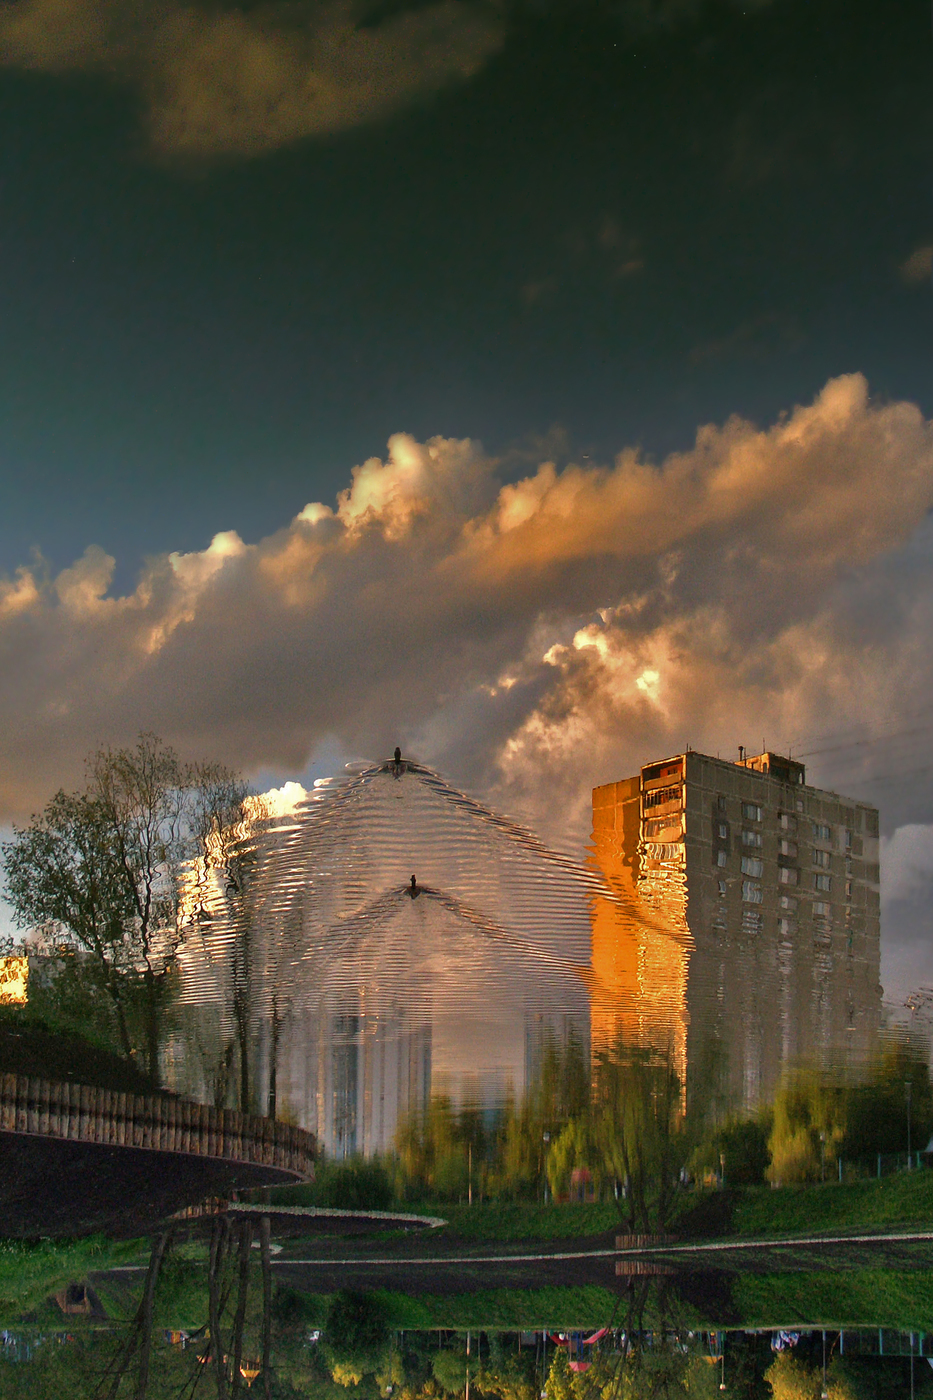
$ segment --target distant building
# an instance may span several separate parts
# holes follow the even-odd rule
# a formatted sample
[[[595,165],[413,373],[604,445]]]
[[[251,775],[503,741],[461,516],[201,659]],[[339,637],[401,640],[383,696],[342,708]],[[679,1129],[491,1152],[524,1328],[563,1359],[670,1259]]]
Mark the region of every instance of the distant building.
[[[591,1043],[596,1054],[623,1035],[630,1043],[671,1048],[689,1105],[717,1112],[753,1109],[772,1094],[785,1066],[803,1063],[854,1071],[876,1050],[881,1010],[878,815],[876,808],[806,785],[804,765],[770,752],[732,762],[689,751],[643,767],[637,776],[593,789],[593,856],[610,892],[595,899],[592,921]]]

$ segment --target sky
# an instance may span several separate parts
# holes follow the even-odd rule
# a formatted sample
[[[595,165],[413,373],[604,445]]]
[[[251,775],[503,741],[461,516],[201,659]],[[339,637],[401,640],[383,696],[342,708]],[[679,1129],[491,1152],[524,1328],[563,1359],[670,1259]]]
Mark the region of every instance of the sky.
[[[350,758],[387,756],[396,743],[564,847],[583,850],[590,789],[686,745],[724,755],[766,744],[805,755],[811,781],[880,805],[885,842],[885,987],[894,999],[933,979],[933,660],[933,598],[929,16],[926,6],[846,0],[298,0],[211,6],[157,0],[3,0],[0,4],[0,500],[0,823],[23,820],[59,787],[80,784],[85,754],[153,729],[187,756],[223,759],[263,785],[322,775]]]

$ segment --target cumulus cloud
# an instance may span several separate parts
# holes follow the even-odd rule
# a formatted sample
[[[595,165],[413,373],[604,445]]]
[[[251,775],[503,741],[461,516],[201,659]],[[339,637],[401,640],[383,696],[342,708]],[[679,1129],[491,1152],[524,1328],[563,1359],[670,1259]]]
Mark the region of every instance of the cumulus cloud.
[[[145,97],[151,141],[162,154],[198,158],[258,154],[301,138],[343,130],[380,117],[475,72],[501,43],[502,29],[494,11],[477,0],[444,0],[391,14],[378,24],[367,24],[361,0],[276,0],[243,9],[168,0],[5,0],[0,6],[0,60],[8,66],[56,72],[78,69],[103,72],[136,85]]]
[[[55,578],[28,567],[0,585],[0,821],[24,816],[58,785],[80,781],[83,754],[101,742],[127,742],[141,728],[155,729],[185,753],[289,777],[326,741],[361,756],[384,757],[399,743],[565,842],[585,837],[590,784],[633,773],[641,763],[689,744],[714,752],[765,738],[778,748],[797,735],[921,708],[933,681],[928,639],[933,621],[933,552],[926,518],[933,503],[933,430],[913,404],[872,402],[861,375],[831,380],[817,398],[763,429],[737,418],[700,429],[693,447],[654,465],[629,448],[604,465],[542,463],[521,480],[502,483],[498,464],[470,440],[391,438],[387,458],[360,464],[333,506],[312,501],[281,531],[255,544],[223,532],[203,551],[154,558],[129,596],[111,596],[114,560],[95,547]],[[816,780],[837,776],[824,760]],[[844,768],[837,787],[852,788]]]

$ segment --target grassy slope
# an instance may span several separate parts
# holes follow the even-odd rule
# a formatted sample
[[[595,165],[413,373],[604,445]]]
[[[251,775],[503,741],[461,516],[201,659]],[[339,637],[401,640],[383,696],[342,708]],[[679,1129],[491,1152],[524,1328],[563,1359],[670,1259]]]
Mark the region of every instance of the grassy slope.
[[[778,1188],[747,1188],[738,1195],[733,1213],[730,1233],[751,1237],[818,1232],[848,1232],[912,1226],[933,1228],[933,1170],[925,1169],[878,1180]]]
[[[926,1270],[894,1271],[886,1269],[815,1273],[795,1272],[760,1275],[748,1274],[737,1276],[733,1285],[734,1303],[743,1324],[749,1327],[791,1325],[798,1322],[811,1325],[889,1327],[899,1329],[933,1330],[933,1274]]]
[[[139,1242],[113,1243],[99,1236],[68,1242],[45,1240],[34,1243],[0,1240],[0,1322],[7,1326],[26,1313],[39,1309],[48,1297],[71,1282],[84,1280],[89,1273],[122,1263],[139,1254]]]
[[[739,1235],[749,1237],[928,1226],[933,1230],[933,1170],[925,1169],[876,1180],[780,1188],[756,1187],[729,1192],[726,1200],[717,1193],[692,1194],[684,1199],[685,1212],[694,1218],[680,1228],[684,1237],[694,1233],[712,1236]],[[519,1243],[523,1241],[576,1240],[623,1231],[617,1209],[612,1203],[596,1204],[485,1203],[468,1206],[433,1202],[398,1206],[403,1211],[444,1217],[448,1225],[431,1236],[473,1242]],[[304,1204],[311,1188],[294,1187],[275,1194],[278,1201]]]
[[[71,1080],[97,1087],[142,1095],[154,1092],[153,1084],[140,1068],[101,1046],[73,1032],[54,1028],[40,1020],[31,1018],[19,1008],[4,1008],[0,1013],[0,1073],[11,1073],[58,1081]]]
[[[482,1205],[433,1207],[431,1212],[442,1216],[448,1223],[445,1232],[469,1241],[496,1240],[502,1242],[517,1242],[525,1240],[572,1239],[597,1235],[621,1228],[618,1211],[612,1204],[559,1204],[545,1206],[533,1203],[487,1203]]]

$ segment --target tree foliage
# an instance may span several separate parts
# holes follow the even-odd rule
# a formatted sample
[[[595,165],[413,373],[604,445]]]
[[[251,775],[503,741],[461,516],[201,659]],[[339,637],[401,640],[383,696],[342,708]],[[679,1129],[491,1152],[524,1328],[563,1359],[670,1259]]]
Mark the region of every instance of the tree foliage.
[[[20,928],[38,930],[54,945],[63,941],[94,961],[110,1005],[120,1048],[126,1056],[142,1053],[152,1079],[159,1074],[159,1020],[167,995],[169,971],[192,916],[185,875],[210,833],[225,830],[242,805],[247,789],[237,776],[217,764],[186,764],[154,734],[142,734],[134,748],[101,750],[89,760],[87,788],[79,793],[60,792],[2,847],[7,895]],[[135,1034],[129,1007],[135,1001],[141,1009],[141,1030]]]

